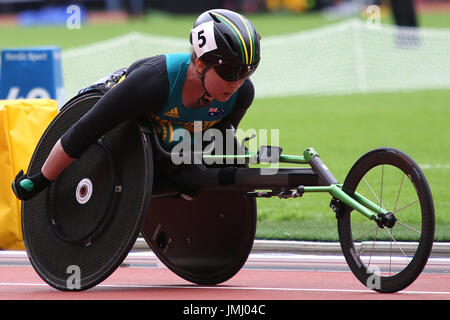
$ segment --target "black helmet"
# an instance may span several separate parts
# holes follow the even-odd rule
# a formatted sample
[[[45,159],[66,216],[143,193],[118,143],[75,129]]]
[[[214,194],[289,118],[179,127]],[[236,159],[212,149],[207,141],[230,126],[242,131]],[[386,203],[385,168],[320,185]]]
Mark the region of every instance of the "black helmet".
[[[190,35],[190,40],[197,57],[200,58],[208,64],[213,66],[217,73],[223,78],[227,80],[236,80],[239,78],[248,76],[254,72],[260,61],[260,36],[256,31],[252,23],[248,21],[245,17],[233,11],[222,9],[215,9],[204,12],[200,15],[195,22]]]

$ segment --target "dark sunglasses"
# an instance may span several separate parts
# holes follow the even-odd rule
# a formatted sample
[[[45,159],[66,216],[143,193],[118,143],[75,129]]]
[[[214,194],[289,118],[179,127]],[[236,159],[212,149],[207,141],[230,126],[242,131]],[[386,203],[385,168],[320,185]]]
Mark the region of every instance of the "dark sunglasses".
[[[213,67],[217,74],[223,79],[227,81],[236,81],[247,78],[248,77],[255,71],[258,65],[258,63],[254,65],[244,66],[236,66],[224,63],[222,64],[214,64]]]

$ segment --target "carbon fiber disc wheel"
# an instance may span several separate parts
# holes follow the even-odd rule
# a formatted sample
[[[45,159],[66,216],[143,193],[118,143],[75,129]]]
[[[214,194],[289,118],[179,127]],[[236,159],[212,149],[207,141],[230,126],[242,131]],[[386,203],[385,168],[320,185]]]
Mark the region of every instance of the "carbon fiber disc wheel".
[[[141,226],[142,219],[148,208],[152,190],[153,176],[153,159],[151,146],[147,145],[150,140],[146,138],[136,121],[127,121],[106,134],[83,154],[81,158],[68,167],[48,189],[22,204],[22,228],[25,245],[32,265],[41,278],[51,286],[60,290],[85,290],[96,285],[108,277],[122,262],[135,242]],[[40,170],[52,147],[67,129],[91,109],[103,94],[96,92],[87,92],[69,101],[50,125],[42,137],[32,157],[28,172],[33,174]]]
[[[146,241],[161,261],[172,271],[184,279],[197,284],[211,285],[221,283],[233,277],[244,265],[252,248],[256,229],[256,199],[247,197],[244,192],[233,190],[203,190],[190,201],[182,197],[153,199],[147,217],[143,226],[142,231]]]

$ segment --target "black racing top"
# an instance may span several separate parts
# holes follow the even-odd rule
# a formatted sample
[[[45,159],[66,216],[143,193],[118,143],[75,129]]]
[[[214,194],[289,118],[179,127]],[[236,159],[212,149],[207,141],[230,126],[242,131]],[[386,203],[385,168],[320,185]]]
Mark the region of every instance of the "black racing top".
[[[107,91],[95,105],[60,138],[64,150],[71,158],[79,158],[86,149],[106,133],[122,122],[144,115],[155,117],[163,110],[172,93],[168,74],[167,55],[159,55],[137,61],[127,69],[126,77],[116,85]],[[236,129],[254,98],[254,88],[250,79],[246,79],[236,93],[237,97],[234,106],[230,112],[219,121],[223,123],[232,124]]]

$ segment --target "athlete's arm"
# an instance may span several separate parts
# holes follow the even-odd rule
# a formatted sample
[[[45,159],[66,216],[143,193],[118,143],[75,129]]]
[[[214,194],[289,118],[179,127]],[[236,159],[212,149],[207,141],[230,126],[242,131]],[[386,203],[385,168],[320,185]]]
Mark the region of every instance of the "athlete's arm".
[[[46,161],[41,169],[42,174],[49,180],[52,181],[56,180],[60,173],[73,162],[76,160],[76,159],[69,156],[64,150],[61,144],[61,140],[59,139],[54,146],[51,151]]]
[[[119,124],[140,115],[159,111],[168,97],[168,84],[164,56],[159,56],[148,60],[132,70],[123,81],[106,93],[86,115],[74,124],[61,138],[53,148],[42,169],[42,173],[50,180],[55,180],[64,169],[83,154],[85,150],[103,135]]]
[[[119,124],[140,115],[157,112],[161,109],[167,99],[169,87],[166,71],[159,68],[153,64],[144,63],[137,68],[115,87],[109,90],[96,104],[88,113],[76,123],[62,136],[61,141],[63,148],[71,158],[79,158],[86,149],[98,140],[101,136],[109,131]]]

